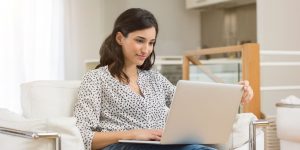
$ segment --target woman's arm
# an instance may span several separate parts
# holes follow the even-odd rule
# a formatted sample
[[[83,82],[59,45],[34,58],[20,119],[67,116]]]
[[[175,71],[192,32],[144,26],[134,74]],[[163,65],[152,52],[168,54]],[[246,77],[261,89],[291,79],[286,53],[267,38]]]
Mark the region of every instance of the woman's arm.
[[[122,131],[116,132],[96,132],[94,135],[92,142],[92,149],[101,149],[107,146],[118,142],[118,140],[154,140],[158,141],[161,139],[162,131],[163,130],[145,129],[139,129],[137,130]]]
[[[74,117],[76,117],[77,118],[76,125],[80,131],[84,143],[85,149],[86,150],[91,150],[93,137],[94,137],[94,134],[97,129],[101,129],[100,124],[101,103],[101,99],[102,85],[100,82],[99,76],[96,71],[88,71],[83,77],[78,93],[78,100],[76,104],[75,103],[74,113]]]

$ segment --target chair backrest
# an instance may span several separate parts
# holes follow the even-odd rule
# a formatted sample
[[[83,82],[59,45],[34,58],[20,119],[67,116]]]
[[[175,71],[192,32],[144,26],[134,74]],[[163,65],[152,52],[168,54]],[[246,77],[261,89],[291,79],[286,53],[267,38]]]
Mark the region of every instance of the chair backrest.
[[[78,90],[80,86],[80,81],[57,81],[59,80],[53,81],[50,80],[46,81],[35,81],[21,84],[21,101],[23,113],[24,117],[29,118],[33,118],[42,119],[56,117],[69,117],[73,115],[74,104],[76,103]]]

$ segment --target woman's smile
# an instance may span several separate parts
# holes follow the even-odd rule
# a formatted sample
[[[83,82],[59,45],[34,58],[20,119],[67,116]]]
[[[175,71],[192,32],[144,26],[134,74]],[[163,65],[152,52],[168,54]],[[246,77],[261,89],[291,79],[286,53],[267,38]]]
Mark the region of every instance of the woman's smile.
[[[136,54],[136,56],[137,56],[139,60],[143,61],[148,57],[146,55],[140,54],[142,55]]]

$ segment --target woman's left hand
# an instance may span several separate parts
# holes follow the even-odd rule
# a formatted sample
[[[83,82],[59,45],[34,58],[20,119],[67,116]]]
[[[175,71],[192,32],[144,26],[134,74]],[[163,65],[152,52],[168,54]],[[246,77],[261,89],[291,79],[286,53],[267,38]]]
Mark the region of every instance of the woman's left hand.
[[[243,93],[242,97],[241,102],[243,105],[248,103],[252,100],[253,96],[253,90],[249,84],[249,81],[245,80],[244,81],[240,81],[239,84],[242,85],[243,85]]]

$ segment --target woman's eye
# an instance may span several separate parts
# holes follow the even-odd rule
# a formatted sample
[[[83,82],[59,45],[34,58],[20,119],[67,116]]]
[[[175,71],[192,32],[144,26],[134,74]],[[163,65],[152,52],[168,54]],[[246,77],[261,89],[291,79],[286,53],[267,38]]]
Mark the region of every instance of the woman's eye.
[[[137,42],[139,43],[143,43],[144,41],[140,39],[136,39]]]
[[[154,45],[155,42],[150,42],[149,45],[152,45],[150,46]]]

